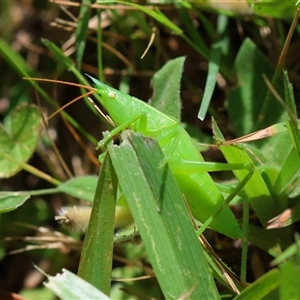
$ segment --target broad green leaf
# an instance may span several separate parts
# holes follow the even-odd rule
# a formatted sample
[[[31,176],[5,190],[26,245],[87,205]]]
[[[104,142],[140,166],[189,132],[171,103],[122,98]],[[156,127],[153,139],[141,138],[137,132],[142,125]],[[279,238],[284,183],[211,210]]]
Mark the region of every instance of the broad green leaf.
[[[192,224],[188,210],[175,180],[167,165],[162,167],[158,167],[164,158],[157,141],[126,130],[122,135],[123,141],[120,146],[109,146],[108,150],[122,189],[140,233],[144,243],[150,260],[165,297],[177,299],[184,296],[197,299],[218,299],[219,297],[213,278]]]
[[[56,295],[63,300],[68,300],[72,299],[81,300],[93,299],[102,300],[109,300],[110,298],[92,285],[69,271],[63,268],[63,273],[55,276],[48,276],[48,281],[43,284],[52,291]]]
[[[21,195],[20,194],[16,195],[12,195],[11,192],[9,195],[5,195],[1,194],[0,197],[0,213],[3,213],[11,211],[16,209],[27,201],[30,197],[30,193],[25,193]]]
[[[246,39],[242,45],[236,58],[235,64],[235,68],[239,79],[238,88],[231,91],[228,96],[228,111],[231,122],[238,137],[277,123],[286,117],[285,111],[278,102],[274,98],[270,96],[270,100],[269,107],[266,115],[260,115],[265,102],[268,91],[268,89],[262,77],[263,72],[271,80],[272,77],[275,71],[274,67],[268,59],[260,52],[256,46],[250,39]],[[275,89],[279,89],[276,85]],[[276,91],[280,93],[280,89]]]
[[[277,208],[273,208],[275,204],[269,191],[260,173],[256,168],[249,182],[245,185],[244,190],[246,194],[258,217],[263,224],[280,212]],[[247,153],[241,147],[237,146],[228,145],[220,146],[220,150],[226,159],[228,163],[252,163],[252,161]],[[217,125],[213,119],[213,129],[215,138],[219,141],[224,141],[224,138]],[[234,175],[239,181],[243,180],[248,173],[248,170],[233,170]]]
[[[152,79],[151,83],[154,89],[152,98],[149,103],[155,108],[162,112],[175,118],[179,120],[181,119],[181,110],[180,87],[180,83],[184,65],[185,57],[180,57],[175,59],[171,60],[163,66],[160,70],[156,72]]]
[[[98,177],[94,176],[83,176],[81,177],[77,177],[69,180],[63,183],[57,187],[60,191],[78,198],[91,202],[93,202],[94,196],[96,190]]]
[[[27,162],[33,153],[37,144],[39,136],[39,129],[41,121],[40,111],[35,106],[24,103],[16,108],[11,115],[6,118],[5,122],[6,126],[0,125],[0,178],[7,178],[12,176],[22,169],[21,164]],[[8,160],[11,156],[12,161]]]
[[[91,216],[82,251],[78,275],[95,286],[108,295],[110,292],[113,249],[114,227],[115,208],[116,204],[117,186],[117,181],[109,156],[106,155],[103,163],[98,182],[94,198]]]

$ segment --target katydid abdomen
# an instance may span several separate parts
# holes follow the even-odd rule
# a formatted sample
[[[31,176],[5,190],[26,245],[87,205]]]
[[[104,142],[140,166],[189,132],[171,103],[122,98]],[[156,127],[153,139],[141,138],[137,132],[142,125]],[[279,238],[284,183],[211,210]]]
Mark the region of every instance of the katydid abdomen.
[[[198,220],[203,223],[224,204],[224,199],[221,193],[208,173],[204,171],[198,172],[186,166],[205,161],[194,142],[188,134],[179,124],[176,120],[162,113],[139,99],[130,96],[110,87],[91,77],[97,91],[101,96],[101,103],[108,112],[116,127],[122,129],[129,128],[139,133],[155,138],[159,143],[164,153],[168,160],[168,163],[187,202],[194,217]],[[229,207],[225,207],[215,220],[210,225],[211,228],[230,237],[235,238],[241,237],[241,230],[235,217]]]

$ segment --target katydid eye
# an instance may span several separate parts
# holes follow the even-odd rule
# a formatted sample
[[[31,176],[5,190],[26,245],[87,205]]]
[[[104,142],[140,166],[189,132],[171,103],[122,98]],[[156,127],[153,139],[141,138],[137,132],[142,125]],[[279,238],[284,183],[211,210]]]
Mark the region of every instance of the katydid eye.
[[[112,99],[115,99],[116,98],[116,94],[113,92],[108,92],[108,97]]]

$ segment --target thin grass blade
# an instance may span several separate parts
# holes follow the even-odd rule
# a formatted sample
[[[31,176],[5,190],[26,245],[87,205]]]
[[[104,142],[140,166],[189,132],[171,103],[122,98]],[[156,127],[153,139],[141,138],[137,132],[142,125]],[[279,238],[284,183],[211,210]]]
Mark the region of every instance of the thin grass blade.
[[[213,44],[210,51],[208,67],[208,73],[206,81],[204,93],[200,109],[198,114],[198,118],[202,121],[203,121],[206,115],[212,96],[213,92],[215,88],[217,77],[219,70],[220,63],[221,57],[221,45],[218,43],[214,44]]]
[[[76,61],[78,70],[80,70],[86,44],[87,35],[88,31],[88,24],[90,19],[91,11],[90,5],[92,4],[92,1],[88,0],[82,0],[82,4],[80,9],[79,18],[75,33],[76,39]]]
[[[268,299],[275,299],[271,297],[270,298],[270,293],[274,292],[272,291],[278,289],[279,281],[279,272],[277,269],[273,269],[255,281],[255,283],[247,287],[241,294],[234,298],[234,300],[247,300]]]
[[[110,156],[106,155],[104,161],[99,178],[92,209],[91,217],[85,239],[82,251],[78,274],[81,277],[92,284],[107,295],[110,293],[111,277],[112,265],[113,249],[114,221],[116,201],[117,185],[117,179],[109,157]]]

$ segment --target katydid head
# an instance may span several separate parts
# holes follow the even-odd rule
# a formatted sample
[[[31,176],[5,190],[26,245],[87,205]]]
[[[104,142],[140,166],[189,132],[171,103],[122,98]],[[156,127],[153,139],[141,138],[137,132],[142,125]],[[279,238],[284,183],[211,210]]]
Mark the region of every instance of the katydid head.
[[[90,79],[96,90],[96,91],[101,97],[100,101],[102,106],[105,108],[116,126],[123,124],[127,121],[132,119],[136,116],[141,114],[143,112],[144,108],[147,104],[136,98],[132,97],[113,88],[108,86],[87,74],[85,75]]]

